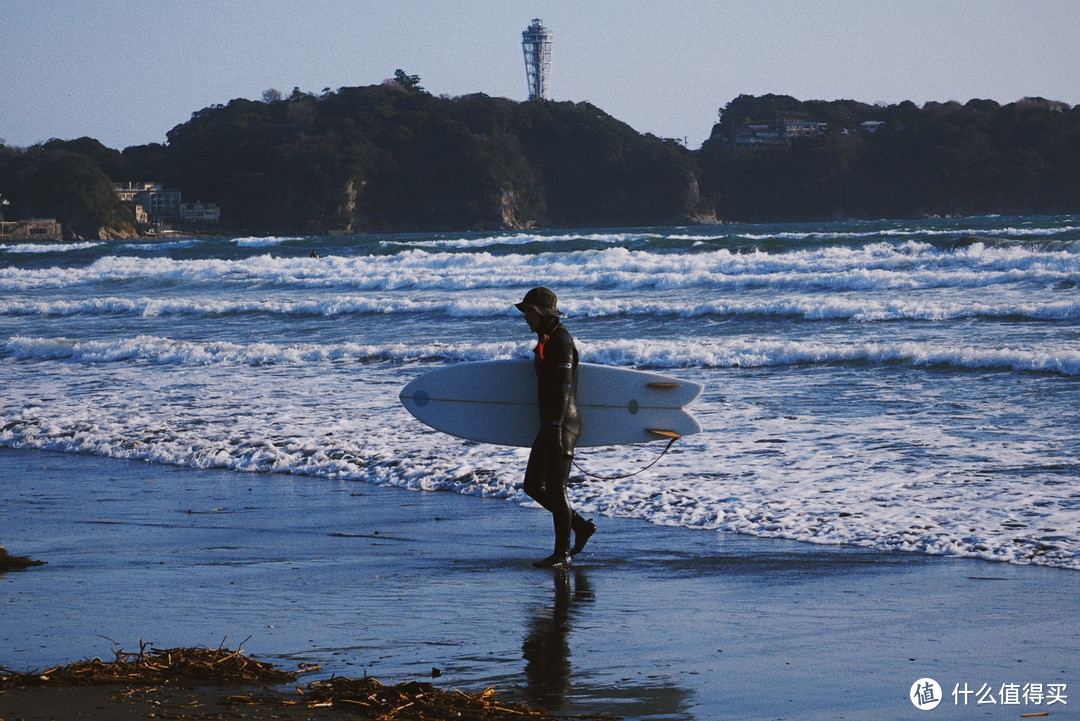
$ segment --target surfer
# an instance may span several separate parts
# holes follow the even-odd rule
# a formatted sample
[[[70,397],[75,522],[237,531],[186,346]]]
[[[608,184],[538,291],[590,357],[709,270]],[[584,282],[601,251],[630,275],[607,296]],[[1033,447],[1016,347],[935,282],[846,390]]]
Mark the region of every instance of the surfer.
[[[557,295],[548,288],[538,287],[529,291],[521,302],[515,305],[524,315],[530,329],[537,334],[538,342],[534,350],[534,364],[537,380],[540,427],[532,446],[524,478],[524,491],[553,515],[555,542],[554,553],[533,564],[537,567],[559,567],[568,565],[572,556],[580,552],[596,530],[596,525],[573,511],[566,493],[567,485],[576,443],[580,434],[580,417],[576,401],[578,354],[573,338],[560,319],[562,314],[557,308]],[[571,548],[571,532],[575,541]]]

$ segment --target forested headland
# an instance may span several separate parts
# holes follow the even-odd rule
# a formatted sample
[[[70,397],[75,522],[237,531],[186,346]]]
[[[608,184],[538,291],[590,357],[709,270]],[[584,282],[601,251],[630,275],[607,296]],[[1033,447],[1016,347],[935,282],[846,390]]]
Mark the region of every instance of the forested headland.
[[[322,94],[267,92],[261,101],[241,99],[203,109],[167,133],[167,142],[114,150],[90,138],[50,141],[24,149],[0,146],[0,187],[6,218],[55,217],[72,237],[126,237],[138,232],[131,211],[119,202],[111,183],[153,180],[182,191],[184,198],[218,202],[226,232],[307,233],[665,225],[700,222],[816,220],[974,214],[1056,214],[1080,211],[1080,108],[1033,97],[1002,106],[993,101],[874,105],[850,101],[802,101],[786,96],[740,96],[723,107],[709,139],[697,150],[635,130],[589,103],[540,101],[520,102],[478,94],[449,98],[425,93],[417,78],[401,74],[382,85],[325,90]]]
[[[769,95],[761,97],[741,96],[725,106],[711,136],[696,155],[703,199],[720,218],[748,221],[818,220],[836,218],[898,218],[992,214],[1060,214],[1080,212],[1080,108],[1040,98],[1028,98],[1005,105],[989,100],[924,104],[921,108],[909,101],[890,106],[870,105],[848,100],[802,102],[786,96]],[[779,118],[812,120],[824,124],[821,135],[793,138],[787,143],[744,151],[730,141],[749,122]]]

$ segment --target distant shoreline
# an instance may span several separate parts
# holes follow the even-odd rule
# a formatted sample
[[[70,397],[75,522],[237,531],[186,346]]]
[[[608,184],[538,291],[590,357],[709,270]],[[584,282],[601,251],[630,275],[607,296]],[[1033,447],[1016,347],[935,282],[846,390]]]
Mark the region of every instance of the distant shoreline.
[[[499,229],[444,230],[426,231],[411,229],[389,229],[354,231],[336,231],[320,233],[279,230],[257,231],[246,229],[212,231],[171,231],[165,234],[106,239],[80,238],[70,240],[52,241],[57,243],[80,242],[130,242],[135,241],[150,242],[159,241],[229,239],[246,237],[259,238],[291,237],[310,239],[345,236],[369,236],[436,233],[455,234],[490,233],[556,233],[569,230],[624,230],[658,228],[705,228],[709,227],[799,225],[819,222],[806,220],[766,221],[739,221],[717,220],[711,222],[666,224],[637,226],[633,225],[604,225],[546,226],[524,229],[505,228]],[[975,214],[936,214],[907,217],[865,218],[851,218],[839,219],[833,222],[853,222],[857,223],[941,221],[1009,217],[1070,217],[1078,213],[1040,214],[979,213]]]

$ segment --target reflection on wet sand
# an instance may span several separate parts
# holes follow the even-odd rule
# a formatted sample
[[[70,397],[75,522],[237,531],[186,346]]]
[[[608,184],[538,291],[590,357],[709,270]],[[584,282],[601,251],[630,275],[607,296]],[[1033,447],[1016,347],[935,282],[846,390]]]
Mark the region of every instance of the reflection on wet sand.
[[[557,709],[564,704],[571,680],[570,647],[568,637],[572,627],[571,620],[577,605],[592,602],[594,598],[593,590],[583,569],[553,569],[554,588],[551,606],[536,607],[528,625],[528,632],[523,643],[526,681],[525,700],[538,706]]]
[[[522,649],[525,662],[525,685],[523,701],[556,712],[570,708],[600,708],[621,718],[634,718],[658,715],[668,718],[688,718],[690,692],[671,684],[671,680],[651,675],[644,684],[626,679],[617,686],[605,685],[594,687],[580,673],[575,679],[571,659],[572,652],[569,638],[573,630],[573,621],[596,600],[594,591],[584,568],[553,570],[553,593],[550,605],[537,605],[529,619]]]

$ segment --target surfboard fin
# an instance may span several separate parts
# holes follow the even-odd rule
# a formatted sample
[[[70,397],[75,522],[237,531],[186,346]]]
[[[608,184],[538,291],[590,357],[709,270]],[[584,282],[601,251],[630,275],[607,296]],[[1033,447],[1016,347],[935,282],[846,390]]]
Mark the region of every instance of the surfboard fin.
[[[647,429],[648,432],[662,437],[676,439],[683,437],[674,431],[662,429]]]

